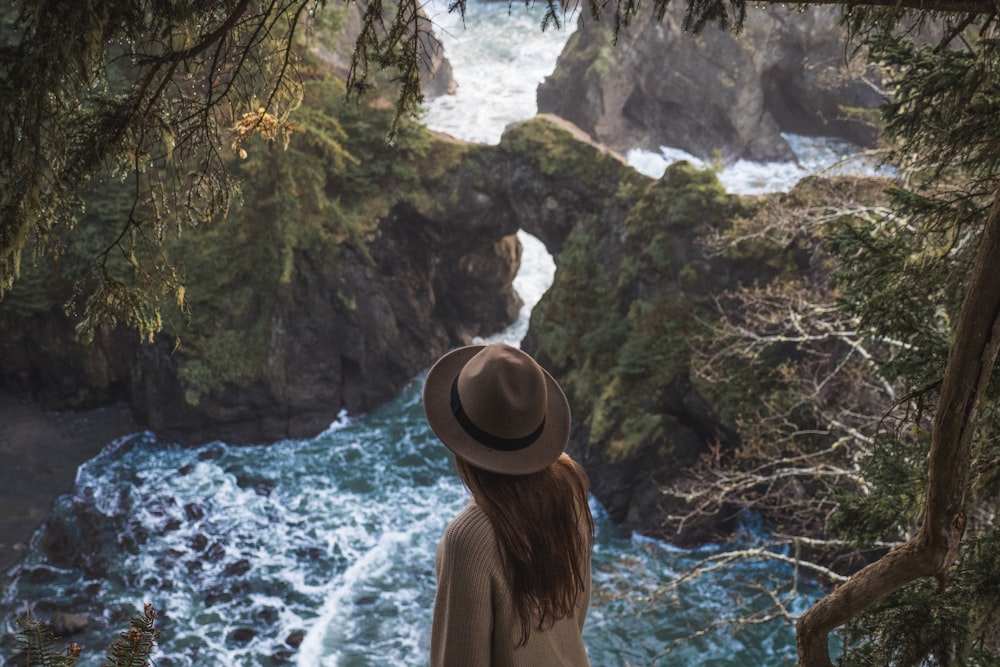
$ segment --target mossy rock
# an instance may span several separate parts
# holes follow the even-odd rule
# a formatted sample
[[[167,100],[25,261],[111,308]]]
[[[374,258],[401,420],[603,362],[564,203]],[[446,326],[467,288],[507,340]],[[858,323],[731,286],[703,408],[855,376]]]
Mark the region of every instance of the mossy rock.
[[[618,179],[609,179],[608,174],[621,172],[625,162],[619,154],[597,144],[581,130],[566,121],[550,115],[539,115],[532,119],[512,126],[504,133],[501,146],[506,151],[520,155],[544,176],[554,176],[584,184],[609,197],[613,197],[618,187]]]

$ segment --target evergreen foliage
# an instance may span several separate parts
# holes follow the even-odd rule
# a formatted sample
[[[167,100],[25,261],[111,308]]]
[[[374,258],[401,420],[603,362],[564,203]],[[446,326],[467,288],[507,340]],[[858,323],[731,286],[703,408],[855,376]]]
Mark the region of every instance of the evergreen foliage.
[[[916,527],[927,481],[928,415],[934,408],[959,306],[966,295],[966,279],[980,232],[1000,182],[1000,53],[995,21],[990,19],[946,43],[919,46],[909,39],[881,37],[872,43],[872,55],[894,73],[893,99],[884,107],[887,132],[896,142],[892,157],[902,168],[904,186],[891,191],[894,213],[870,229],[845,228],[834,243],[842,262],[837,277],[843,288],[843,303],[873,336],[891,337],[907,343],[878,369],[884,376],[901,378],[908,390],[909,411],[901,423],[882,429],[863,471],[874,491],[867,497],[847,498],[831,526],[853,541],[868,539],[873,535],[911,534]],[[961,556],[945,586],[917,582],[855,619],[848,628],[844,665],[990,665],[1000,657],[997,576],[1000,536],[995,520],[1000,481],[996,474],[998,420],[995,370],[992,389],[983,399],[972,440],[966,506],[969,517]]]
[[[76,228],[53,231],[48,248],[37,264],[28,265],[0,305],[10,327],[24,326],[30,317],[62,308],[68,285],[76,286],[66,308],[77,317],[85,313],[99,282],[110,277],[120,283],[122,298],[141,294],[141,276],[135,275],[153,261],[175,281],[176,291],[161,301],[137,301],[132,306],[145,309],[146,322],[178,346],[175,350],[188,401],[195,404],[205,394],[226,385],[244,387],[260,377],[266,361],[275,304],[294,279],[299,261],[323,262],[335,276],[345,247],[361,258],[368,258],[367,239],[400,193],[412,196],[431,172],[449,167],[454,157],[443,154],[425,130],[408,119],[395,120],[392,109],[377,109],[347,101],[343,83],[307,50],[296,68],[302,98],[293,122],[232,136],[223,162],[229,176],[242,186],[222,219],[188,228],[181,234],[167,234],[156,244],[153,259],[135,263],[125,253],[105,251],[121,233],[121,222],[137,214],[133,183],[107,174],[98,174],[81,196],[84,203]],[[337,26],[335,12],[322,12],[314,39],[330,39]],[[109,312],[103,318],[85,317],[78,330],[87,338],[98,324],[117,321],[117,313]],[[396,144],[388,148],[384,139],[396,122]],[[349,302],[352,289],[346,285],[337,296]],[[107,275],[93,271],[97,257]]]
[[[142,615],[136,615],[131,619],[129,629],[121,633],[119,638],[110,647],[105,662],[105,667],[147,667],[150,663],[149,657],[155,649],[156,644],[159,639],[160,631],[156,626],[157,613],[151,605],[146,604]]]
[[[714,375],[755,389],[748,401],[722,385],[712,390],[746,441],[727,478],[731,503],[761,509],[757,490],[766,487],[776,507],[790,507],[799,487],[778,483],[781,475],[745,475],[747,469],[761,472],[810,463],[801,478],[807,502],[801,509],[813,518],[791,534],[826,536],[833,565],[847,573],[870,561],[872,546],[900,544],[919,534],[926,516],[932,429],[960,308],[969,295],[967,278],[1000,182],[997,154],[1000,71],[994,18],[988,17],[945,32],[943,42],[920,45],[911,36],[869,32],[870,57],[887,70],[891,96],[883,109],[889,150],[886,159],[900,174],[881,202],[865,205],[844,198],[839,214],[813,206],[784,229],[766,217],[752,217],[732,230],[742,245],[728,252],[748,252],[772,238],[775,255],[796,253],[809,258],[805,273],[778,274],[777,282],[750,286],[721,300],[729,315],[710,337],[703,357],[715,365]],[[965,537],[958,561],[942,582],[918,581],[872,606],[845,627],[843,665],[994,665],[1000,653],[996,589],[997,527],[997,372],[989,389],[981,399],[971,444],[964,504]],[[786,308],[784,317],[767,317],[775,305]]]
[[[185,300],[184,279],[161,253],[165,236],[223,217],[240,186],[227,166],[230,148],[239,155],[250,135],[285,141],[293,129],[288,115],[299,106],[302,92],[298,69],[303,36],[310,27],[328,31],[344,14],[321,0],[234,0],[157,5],[151,10],[141,0],[51,0],[45,3],[19,2],[0,13],[7,30],[0,46],[0,263],[0,299],[21,273],[22,255],[30,246],[37,262],[77,224],[84,202],[81,193],[94,178],[115,178],[126,184],[134,196],[128,214],[94,260],[94,279],[80,283],[82,330],[85,340],[98,322],[125,323],[149,339],[162,325],[164,304]],[[415,0],[367,3],[353,53],[347,88],[353,96],[394,87],[397,113],[386,134],[396,136],[401,115],[415,112],[421,100],[418,66],[434,54],[429,22]],[[968,21],[954,20],[955,31],[996,11],[991,0],[869,1],[850,5],[849,19],[856,28],[890,30],[912,10],[969,13]],[[684,27],[695,32],[710,24],[739,31],[746,14],[746,0],[690,0]],[[617,31],[626,28],[639,7],[633,0],[590,2],[586,7],[594,18],[611,14]],[[549,0],[541,28],[561,25],[562,5]],[[667,0],[654,1],[655,14],[664,16]],[[464,13],[465,0],[456,0],[448,9]]]
[[[367,239],[394,200],[390,193],[412,190],[422,177],[417,166],[432,145],[428,133],[406,119],[398,124],[396,146],[389,150],[383,141],[394,120],[392,111],[363,108],[345,100],[343,84],[324,72],[318,62],[302,64],[303,103],[296,115],[297,128],[286,148],[258,138],[243,144],[247,156],[232,166],[242,182],[242,196],[224,220],[165,243],[168,260],[182,271],[188,285],[183,305],[165,305],[164,333],[177,337],[181,376],[186,388],[186,400],[195,405],[204,394],[227,385],[244,387],[259,378],[266,363],[275,309],[281,292],[293,284],[299,261],[321,262],[336,276],[345,247],[369,261]],[[339,297],[351,292],[346,284]]]
[[[884,108],[885,132],[895,142],[886,159],[904,175],[900,186],[890,189],[892,214],[875,226],[846,226],[835,236],[833,250],[840,259],[839,282],[844,290],[843,301],[860,319],[862,328],[908,343],[883,369],[886,376],[907,376],[910,388],[920,388],[940,379],[950,342],[951,326],[961,301],[963,281],[968,270],[977,235],[985,219],[1000,175],[1000,83],[997,70],[1000,60],[996,39],[972,37],[962,46],[947,44],[918,46],[912,40],[880,36],[871,42],[871,57],[894,75],[890,87],[891,95]],[[996,29],[989,21],[980,28],[988,33]]]
[[[227,167],[225,147],[255,133],[279,136],[302,95],[294,70],[297,55],[292,43],[296,28],[320,2],[305,0],[274,3],[249,0],[160,4],[153,10],[140,0],[53,0],[44,3],[20,2],[8,39],[0,47],[0,296],[6,293],[20,273],[23,252],[31,241],[38,260],[76,224],[83,207],[82,191],[100,175],[126,183],[132,193],[132,206],[92,263],[98,279],[85,291],[84,333],[99,321],[122,322],[149,337],[161,326],[161,302],[183,299],[183,287],[173,267],[162,257],[161,244],[167,236],[223,216],[238,188]],[[114,267],[119,257],[129,266],[124,274]]]
[[[16,638],[20,651],[9,664],[13,667],[73,667],[81,656],[82,650],[78,644],[72,644],[61,651],[57,646],[57,640],[48,624],[28,616],[17,621],[18,627]],[[157,611],[147,603],[142,613],[134,616],[130,621],[129,627],[109,647],[101,667],[148,667],[151,663],[151,656],[155,650],[161,631],[156,625]]]
[[[80,647],[76,644],[67,647],[61,651],[56,647],[56,639],[50,628],[43,622],[28,617],[17,621],[18,627],[16,638],[21,653],[14,658],[18,666],[29,667],[71,667],[75,665],[81,651]]]
[[[775,271],[719,298],[725,317],[704,339],[699,359],[703,391],[740,432],[745,447],[709,461],[696,471],[703,489],[695,498],[753,508],[770,518],[780,537],[797,536],[811,546],[812,555],[846,574],[919,534],[927,517],[931,435],[946,366],[982,230],[1000,189],[999,146],[1000,62],[995,17],[985,16],[948,23],[935,44],[891,30],[901,19],[898,13],[855,11],[848,17],[864,35],[872,60],[886,70],[890,95],[883,109],[887,145],[886,160],[900,175],[882,197],[837,197],[811,201],[804,183],[785,199],[800,211],[782,220],[768,213],[768,205],[735,224],[717,244],[731,259],[768,257]],[[1000,654],[996,585],[997,531],[997,372],[981,402],[971,443],[962,519],[966,536],[954,567],[938,582],[917,581],[859,615],[845,628],[843,665],[994,665]],[[753,387],[752,396],[740,396],[740,387]]]

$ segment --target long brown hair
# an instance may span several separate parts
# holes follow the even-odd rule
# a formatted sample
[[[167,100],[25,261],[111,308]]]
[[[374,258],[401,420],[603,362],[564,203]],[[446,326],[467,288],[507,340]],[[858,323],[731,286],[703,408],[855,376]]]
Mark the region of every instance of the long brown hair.
[[[525,643],[532,629],[544,630],[560,619],[573,616],[580,593],[584,591],[594,537],[594,525],[587,498],[589,483],[584,470],[564,453],[558,460],[542,471],[527,475],[507,475],[485,471],[456,458],[456,465],[460,476],[493,527],[505,565],[513,604],[520,621],[521,636],[517,646]]]

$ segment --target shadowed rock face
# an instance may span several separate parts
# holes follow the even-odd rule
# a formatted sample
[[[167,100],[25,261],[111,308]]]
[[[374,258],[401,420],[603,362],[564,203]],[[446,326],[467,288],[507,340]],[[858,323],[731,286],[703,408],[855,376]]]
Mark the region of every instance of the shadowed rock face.
[[[683,31],[683,4],[673,5],[660,23],[646,10],[613,42],[612,24],[581,16],[579,26],[561,55],[554,72],[538,89],[538,110],[567,118],[601,142],[621,151],[636,148],[658,151],[661,146],[680,148],[702,159],[783,161],[795,158],[780,132],[836,137],[867,147],[874,141],[875,129],[849,112],[875,109],[882,99],[864,79],[873,75],[851,55],[838,21],[839,10],[832,7],[809,8],[801,12],[773,6],[749,12],[743,32],[737,36],[708,25],[698,36]]]
[[[416,243],[404,243],[405,236],[373,244],[374,267],[346,253],[338,267],[332,267],[321,257],[301,257],[304,267],[278,301],[271,325],[271,346],[260,377],[245,387],[228,386],[203,397],[196,406],[189,403],[165,345],[145,346],[137,350],[141,379],[133,385],[133,404],[141,420],[160,433],[186,441],[218,439],[238,443],[311,436],[329,426],[339,411],[366,412],[395,395],[404,385],[448,348],[500,329],[515,319],[521,303],[510,285],[520,261],[520,246],[515,237],[483,238],[482,246],[455,253]],[[473,279],[452,283],[439,265],[483,268]],[[399,212],[385,226],[394,227],[415,222]],[[332,296],[347,285],[353,286],[347,303]]]
[[[236,443],[311,436],[327,427],[341,410],[364,412],[393,397],[408,382],[450,348],[502,329],[516,319],[521,303],[511,285],[521,262],[521,247],[515,235],[520,227],[537,234],[556,252],[580,213],[600,210],[610,193],[607,167],[638,177],[620,158],[596,146],[562,121],[542,119],[514,132],[499,146],[478,146],[433,136],[421,183],[408,189],[386,188],[378,221],[362,248],[345,241],[333,256],[309,247],[297,249],[289,278],[262,287],[274,293],[273,307],[230,316],[228,330],[236,332],[265,318],[267,352],[250,363],[252,377],[241,383],[216,382],[194,396],[183,367],[198,361],[198,349],[177,341],[169,331],[151,344],[140,343],[133,332],[104,328],[87,347],[74,341],[71,321],[61,311],[69,289],[54,272],[46,283],[48,307],[24,313],[8,310],[0,320],[0,365],[4,387],[17,395],[34,397],[52,408],[84,408],[116,401],[129,402],[139,424],[182,443],[219,439]],[[553,158],[571,156],[572,170]],[[219,242],[206,235],[204,244]]]
[[[312,53],[324,63],[332,74],[342,80],[346,80],[351,68],[351,59],[361,28],[365,6],[355,3],[350,3],[337,8],[324,8],[324,11],[341,11],[340,30],[335,34],[327,34],[322,31],[312,46]],[[457,83],[454,79],[451,64],[445,56],[443,45],[433,31],[420,33],[422,58],[419,63],[421,82],[421,91],[425,98],[430,99],[449,94],[454,94],[457,89]],[[428,20],[422,7],[417,10],[423,20]]]
[[[448,349],[499,330],[514,321],[522,303],[511,287],[522,257],[517,222],[507,200],[474,177],[494,167],[494,149],[475,149],[444,138],[436,140],[436,175],[427,177],[423,185],[397,194],[378,221],[362,249],[348,242],[338,246],[335,254],[307,247],[296,251],[291,277],[263,287],[274,294],[273,305],[251,316],[250,324],[265,318],[266,352],[252,359],[252,377],[241,384],[216,382],[193,398],[183,367],[198,362],[199,349],[177,342],[168,330],[152,344],[141,344],[131,332],[107,329],[99,331],[92,346],[79,345],[72,336],[72,324],[58,307],[66,299],[65,285],[50,281],[49,309],[23,317],[10,314],[0,319],[0,364],[4,385],[15,394],[41,399],[51,408],[87,407],[115,400],[128,401],[139,423],[169,438],[189,443],[220,439],[237,444],[313,435],[330,425],[340,411],[365,412],[387,400]],[[238,337],[244,316],[222,313]],[[206,235],[204,244],[218,242]]]

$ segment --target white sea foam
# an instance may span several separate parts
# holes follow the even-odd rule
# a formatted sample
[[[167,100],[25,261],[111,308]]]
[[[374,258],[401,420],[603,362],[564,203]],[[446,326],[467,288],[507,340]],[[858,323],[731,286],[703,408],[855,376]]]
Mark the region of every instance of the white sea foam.
[[[563,16],[561,28],[551,27],[542,32],[539,28],[545,3],[526,5],[522,3],[468,2],[464,26],[458,12],[447,12],[448,3],[443,0],[432,0],[424,5],[444,46],[445,55],[450,61],[458,87],[455,94],[438,97],[428,104],[423,120],[429,127],[464,140],[490,144],[497,144],[507,124],[532,118],[537,112],[536,91],[538,84],[553,71],[557,57],[576,26],[575,14]]]
[[[430,528],[440,528],[440,521],[432,521],[430,527],[424,522],[413,523],[406,531],[387,531],[339,577],[339,584],[329,592],[324,603],[300,647],[298,662],[301,667],[351,665],[349,656],[363,653],[381,657],[385,664],[407,664],[407,656],[415,656],[419,648],[420,628],[425,627],[420,618],[414,618],[427,604],[429,595],[398,576],[413,562],[431,562],[424,533]],[[383,623],[393,626],[373,630],[371,626]],[[409,617],[410,623],[401,623],[401,618]],[[367,641],[359,641],[359,636],[366,637]]]
[[[555,269],[554,261],[540,240],[522,230],[517,233],[523,248],[521,266],[514,280],[514,287],[523,303],[516,321],[504,330],[491,336],[474,339],[473,344],[501,342],[517,347],[526,334],[530,323],[531,311],[551,285],[554,277]]]
[[[700,168],[716,168],[720,181],[727,191],[737,194],[752,195],[788,191],[800,180],[807,176],[820,173],[830,175],[843,174],[884,175],[891,172],[881,170],[877,163],[858,154],[858,150],[843,141],[820,137],[808,137],[785,134],[784,136],[798,159],[793,162],[758,163],[745,160],[739,160],[720,169],[709,164],[679,149],[662,146],[659,153],[638,149],[627,151],[626,158],[628,163],[641,173],[654,178],[660,178],[667,166],[678,161],[686,161]]]
[[[542,242],[535,237],[522,231],[518,233],[523,249],[521,267],[514,281],[514,287],[523,302],[521,313],[521,317],[530,317],[531,311],[551,285],[554,277],[555,269],[554,261]]]

